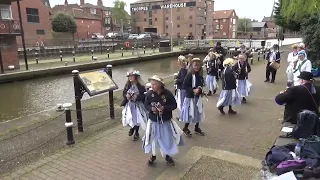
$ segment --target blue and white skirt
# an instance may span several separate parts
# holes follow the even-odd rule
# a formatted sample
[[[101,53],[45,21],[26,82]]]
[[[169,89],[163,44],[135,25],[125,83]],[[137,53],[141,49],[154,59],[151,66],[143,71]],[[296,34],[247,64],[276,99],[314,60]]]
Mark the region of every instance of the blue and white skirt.
[[[217,107],[224,106],[230,106],[228,105],[233,106],[240,105],[241,103],[241,98],[237,90],[235,89],[231,90],[222,90],[220,94],[219,99],[217,103]]]
[[[245,97],[249,96],[251,89],[252,84],[251,83],[249,80],[237,80],[237,89],[241,97]]]
[[[204,109],[202,99],[202,97],[197,97],[193,98],[185,98],[183,104],[182,109],[180,113],[180,121],[184,122],[185,123],[197,123],[201,122],[204,118]]]
[[[183,133],[182,131],[175,121],[171,120],[167,121],[160,121],[154,122],[149,119],[147,123],[147,126],[145,135],[142,140],[143,140],[143,148],[145,152],[146,153],[150,153],[150,152],[155,156],[158,149],[160,149],[160,151],[163,157],[166,155],[172,156],[178,153],[178,146],[183,146],[185,143],[183,139]]]
[[[218,88],[217,82],[216,81],[216,77],[211,75],[207,75],[206,78],[206,86],[208,90],[212,92]]]
[[[175,97],[177,104],[177,106],[180,111],[182,110],[182,106],[186,95],[186,91],[183,89],[177,89],[177,91]]]
[[[129,101],[125,106],[122,112],[122,122],[123,126],[129,126],[132,128],[135,126],[140,126],[144,131],[146,128],[146,123],[148,118],[146,109],[145,108],[143,103],[141,102],[135,102]]]

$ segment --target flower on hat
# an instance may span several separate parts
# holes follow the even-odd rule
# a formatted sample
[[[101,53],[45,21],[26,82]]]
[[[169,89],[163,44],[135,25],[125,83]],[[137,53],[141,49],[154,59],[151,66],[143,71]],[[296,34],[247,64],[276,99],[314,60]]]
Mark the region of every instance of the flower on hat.
[[[135,70],[134,71],[128,72],[127,71],[127,76],[133,75],[140,76],[140,72]]]
[[[231,58],[227,58],[227,59],[223,61],[223,66],[230,65],[232,65],[234,60]]]

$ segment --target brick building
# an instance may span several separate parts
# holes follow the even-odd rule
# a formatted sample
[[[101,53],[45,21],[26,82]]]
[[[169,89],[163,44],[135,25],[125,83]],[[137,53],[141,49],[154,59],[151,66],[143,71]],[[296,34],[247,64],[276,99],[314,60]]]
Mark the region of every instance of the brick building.
[[[277,28],[278,30],[277,26],[272,18],[268,17],[264,17],[262,20],[262,22],[265,22],[267,26],[266,31],[268,39],[269,38],[276,38],[277,34]]]
[[[237,27],[238,17],[234,9],[230,10],[224,10],[214,11],[212,15],[213,17],[213,38],[225,38],[229,39],[232,38],[236,38],[237,31]]]
[[[212,37],[212,14],[214,10],[214,0],[172,0],[172,4],[167,0],[140,0],[130,5],[131,11],[131,31],[134,33],[140,33],[149,32],[156,33],[162,37],[169,38],[172,34],[174,38],[182,38],[193,37],[196,39],[204,39]],[[172,14],[172,20],[173,28],[171,28],[171,12]]]

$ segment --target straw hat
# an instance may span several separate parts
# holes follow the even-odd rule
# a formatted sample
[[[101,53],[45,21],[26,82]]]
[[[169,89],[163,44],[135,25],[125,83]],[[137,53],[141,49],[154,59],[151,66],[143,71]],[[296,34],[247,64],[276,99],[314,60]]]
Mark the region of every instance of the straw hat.
[[[293,49],[297,49],[298,47],[298,45],[297,44],[293,44],[292,47]]]
[[[191,63],[196,62],[201,62],[200,58],[193,58],[191,61]]]
[[[299,47],[304,49],[305,48],[305,44],[304,43],[300,43],[299,46]]]
[[[195,56],[192,54],[188,54],[187,57],[188,59],[189,57],[192,58]]]
[[[152,77],[148,78],[148,80],[149,82],[153,80],[159,82],[163,85],[165,84],[162,78],[157,75],[153,75]]]
[[[232,58],[228,58],[223,61],[223,66],[230,65],[232,65],[234,60]]]
[[[140,76],[140,72],[135,70],[127,72],[127,77],[132,76],[130,75]]]
[[[185,63],[186,59],[186,57],[181,55],[178,57],[178,60],[183,63]]]

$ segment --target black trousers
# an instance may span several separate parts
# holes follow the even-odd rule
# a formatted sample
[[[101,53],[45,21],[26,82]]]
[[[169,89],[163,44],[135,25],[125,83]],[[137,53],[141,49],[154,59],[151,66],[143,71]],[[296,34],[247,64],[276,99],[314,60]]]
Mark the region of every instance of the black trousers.
[[[266,80],[270,80],[270,73],[272,77],[271,80],[273,83],[275,81],[277,69],[276,71],[274,68],[270,67],[270,62],[268,62],[266,66]]]

